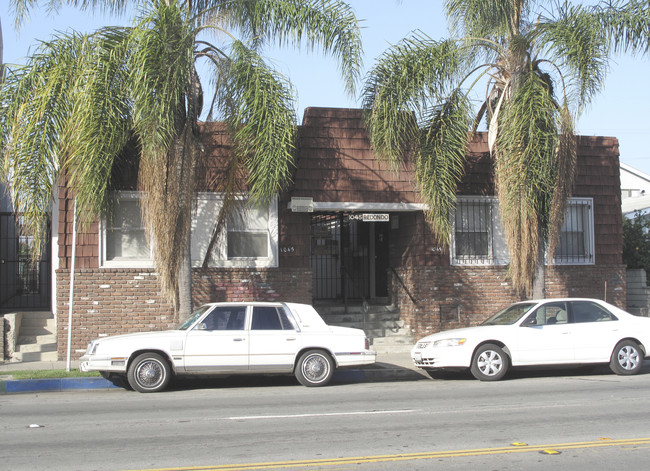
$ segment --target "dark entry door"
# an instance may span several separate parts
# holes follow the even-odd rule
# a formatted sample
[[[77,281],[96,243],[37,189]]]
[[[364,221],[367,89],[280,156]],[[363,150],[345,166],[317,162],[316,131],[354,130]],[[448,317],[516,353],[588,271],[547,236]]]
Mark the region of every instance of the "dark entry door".
[[[374,269],[375,277],[375,283],[374,281],[375,291],[373,297],[380,298],[388,298],[388,271],[390,266],[389,257],[389,245],[390,223],[372,223],[374,230],[374,255],[375,265]]]
[[[0,310],[35,309],[50,310],[50,269],[49,240],[46,244],[46,252],[39,261],[33,262],[31,258],[32,250],[32,238],[21,235],[17,229],[15,216],[11,213],[0,213]]]
[[[314,299],[322,299],[343,300],[347,299],[368,300],[378,297],[383,298],[387,296],[388,242],[389,224],[385,223],[364,222],[359,215],[351,213],[314,213],[312,217],[311,231],[312,235],[312,244],[311,263],[314,280],[313,295]]]

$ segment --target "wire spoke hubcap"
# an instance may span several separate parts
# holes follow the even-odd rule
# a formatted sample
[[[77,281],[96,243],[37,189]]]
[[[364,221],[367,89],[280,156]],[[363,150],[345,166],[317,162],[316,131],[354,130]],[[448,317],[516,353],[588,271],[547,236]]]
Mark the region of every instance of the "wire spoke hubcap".
[[[319,355],[312,355],[304,361],[303,365],[302,370],[304,376],[311,381],[316,382],[320,381],[328,375],[329,371],[329,364],[326,359]]]
[[[146,388],[150,388],[154,387],[162,382],[165,375],[164,370],[158,362],[151,360],[142,362],[138,367],[135,376],[139,384]]]

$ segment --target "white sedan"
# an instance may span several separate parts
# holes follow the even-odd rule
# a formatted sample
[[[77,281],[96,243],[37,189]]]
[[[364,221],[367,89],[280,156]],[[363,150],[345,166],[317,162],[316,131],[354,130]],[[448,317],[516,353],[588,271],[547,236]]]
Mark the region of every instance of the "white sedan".
[[[363,330],[327,325],[311,305],[291,303],[215,303],[204,305],[175,330],[122,335],[93,340],[80,360],[80,370],[85,371],[100,371],[104,377],[123,384],[125,378],[132,388],[140,392],[156,392],[165,389],[173,375],[272,373],[293,373],[301,384],[308,386],[322,386],[328,383],[337,367],[371,364],[376,361],[376,352],[369,350],[369,343]]]
[[[469,368],[475,379],[490,381],[502,379],[511,366],[595,364],[608,363],[613,372],[620,375],[629,375],[639,373],[650,346],[650,318],[634,316],[601,300],[568,298],[521,302],[512,305],[494,315],[478,326],[435,333],[419,340],[410,352],[416,366],[425,370],[433,377],[445,369]]]

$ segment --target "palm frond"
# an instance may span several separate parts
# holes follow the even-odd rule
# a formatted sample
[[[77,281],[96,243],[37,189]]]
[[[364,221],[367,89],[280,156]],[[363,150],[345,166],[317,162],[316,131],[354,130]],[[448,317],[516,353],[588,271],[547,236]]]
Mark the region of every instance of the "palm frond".
[[[615,1],[602,2],[595,6],[593,10],[602,29],[607,33],[615,52],[621,52],[647,53],[650,49],[650,3],[646,0],[628,0],[624,2],[613,0]]]
[[[416,33],[389,49],[380,57],[368,76],[363,92],[363,106],[367,113],[367,123],[372,146],[380,157],[395,163],[404,157],[405,152],[417,145],[420,138],[418,124],[423,121],[432,103],[445,99],[451,93],[453,81],[459,81],[458,72],[467,68],[466,50],[454,41],[437,42],[420,33]]]
[[[111,14],[121,14],[125,12],[129,4],[135,3],[134,0],[10,0],[10,9],[15,19],[15,25],[16,29],[20,28],[29,18],[30,12],[40,6],[44,6],[48,14],[56,14],[62,6],[67,5],[78,7],[84,11],[90,11],[92,10],[105,12]]]
[[[134,30],[132,40],[132,52],[128,66],[130,74],[131,93],[133,97],[133,111],[135,131],[140,138],[144,154],[162,152],[170,147],[183,126],[185,115],[185,99],[194,65],[194,28],[186,17],[184,10],[174,3],[167,5],[162,1],[160,7],[152,10],[140,19],[138,26]]]
[[[240,42],[235,42],[232,49],[231,60],[227,76],[219,89],[220,105],[225,111],[227,124],[231,134],[233,143],[233,150],[244,163],[248,171],[249,192],[253,199],[264,200],[273,196],[290,181],[291,171],[294,161],[296,124],[294,93],[286,79],[269,68],[257,53]]]
[[[472,121],[470,102],[461,90],[455,90],[443,104],[434,108],[422,133],[421,145],[416,157],[416,182],[420,192],[428,206],[425,215],[439,242],[444,245],[449,245],[451,226],[450,218],[456,202],[456,189],[464,173],[469,136],[468,129]]]
[[[558,115],[558,119],[559,141],[556,154],[557,156],[557,174],[555,188],[553,194],[549,218],[548,254],[552,257],[556,250],[559,239],[561,228],[566,214],[568,199],[571,195],[573,190],[575,170],[577,162],[577,147],[573,117],[570,111],[567,103],[564,103]]]
[[[7,177],[11,201],[15,212],[21,215],[22,229],[34,237],[34,252],[39,254],[43,246],[48,211],[54,196],[59,175],[62,170],[64,151],[62,140],[74,98],[74,89],[70,85],[78,73],[78,59],[86,41],[82,36],[74,35],[61,37],[48,43],[43,42],[26,66],[10,72],[2,86],[3,120],[2,140],[3,174]]]
[[[217,17],[229,26],[241,32],[245,40],[254,48],[265,43],[274,42],[282,46],[299,47],[303,44],[312,50],[317,48],[326,54],[331,54],[338,62],[348,93],[353,95],[361,72],[363,52],[359,24],[351,8],[347,3],[337,0],[279,0],[235,0],[214,5],[214,2],[204,0],[196,7],[204,7],[205,13],[213,15],[217,10],[222,14]]]
[[[200,152],[197,121],[198,115],[195,92],[197,77],[194,67],[194,49],[195,27],[180,4],[161,2],[140,20],[131,38],[132,51],[128,65],[130,91],[133,102],[133,127],[141,148],[138,184],[143,196],[141,207],[144,223],[153,248],[155,264],[164,293],[176,306],[178,298],[178,278],[185,255],[182,249],[190,238],[192,206],[196,182],[195,176]]]
[[[522,17],[525,18],[530,2],[529,0],[445,0],[445,10],[450,21],[452,29],[462,37],[491,38],[501,38],[519,34]]]
[[[125,68],[129,52],[130,30],[123,28],[107,28],[88,37],[88,44],[80,58],[79,70],[74,86],[75,91],[68,121],[61,138],[65,148],[63,167],[66,171],[67,183],[74,191],[83,222],[92,222],[105,212],[111,183],[111,176],[115,163],[132,134],[131,105],[128,83],[128,75]]]
[[[541,241],[545,241],[548,235],[552,198],[558,175],[558,168],[556,152],[558,146],[557,107],[544,80],[532,72],[524,76],[509,100],[505,101],[500,113],[495,155],[496,163],[495,173],[501,214],[511,258],[509,273],[517,290],[526,291],[537,265]]]
[[[592,97],[596,95],[602,88],[608,67],[608,60],[609,50],[607,38],[607,33],[600,24],[597,17],[584,7],[564,4],[557,14],[555,18],[545,18],[539,22],[536,31],[536,39],[547,53],[546,59],[560,64],[566,71],[567,77],[573,78],[573,86],[576,96],[572,101],[579,104],[581,109],[588,105]]]

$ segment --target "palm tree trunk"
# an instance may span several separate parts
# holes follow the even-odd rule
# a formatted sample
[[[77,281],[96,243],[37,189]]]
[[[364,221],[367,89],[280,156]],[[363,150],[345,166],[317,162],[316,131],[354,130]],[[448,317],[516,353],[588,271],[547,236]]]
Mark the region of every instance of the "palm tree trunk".
[[[178,275],[178,311],[179,321],[182,321],[190,316],[193,310],[192,301],[192,274],[191,251],[191,237],[187,237],[183,249],[183,254]]]
[[[542,237],[540,239],[538,253],[537,265],[535,269],[532,286],[532,299],[545,299],[545,276],[546,272],[545,255],[545,244]]]

